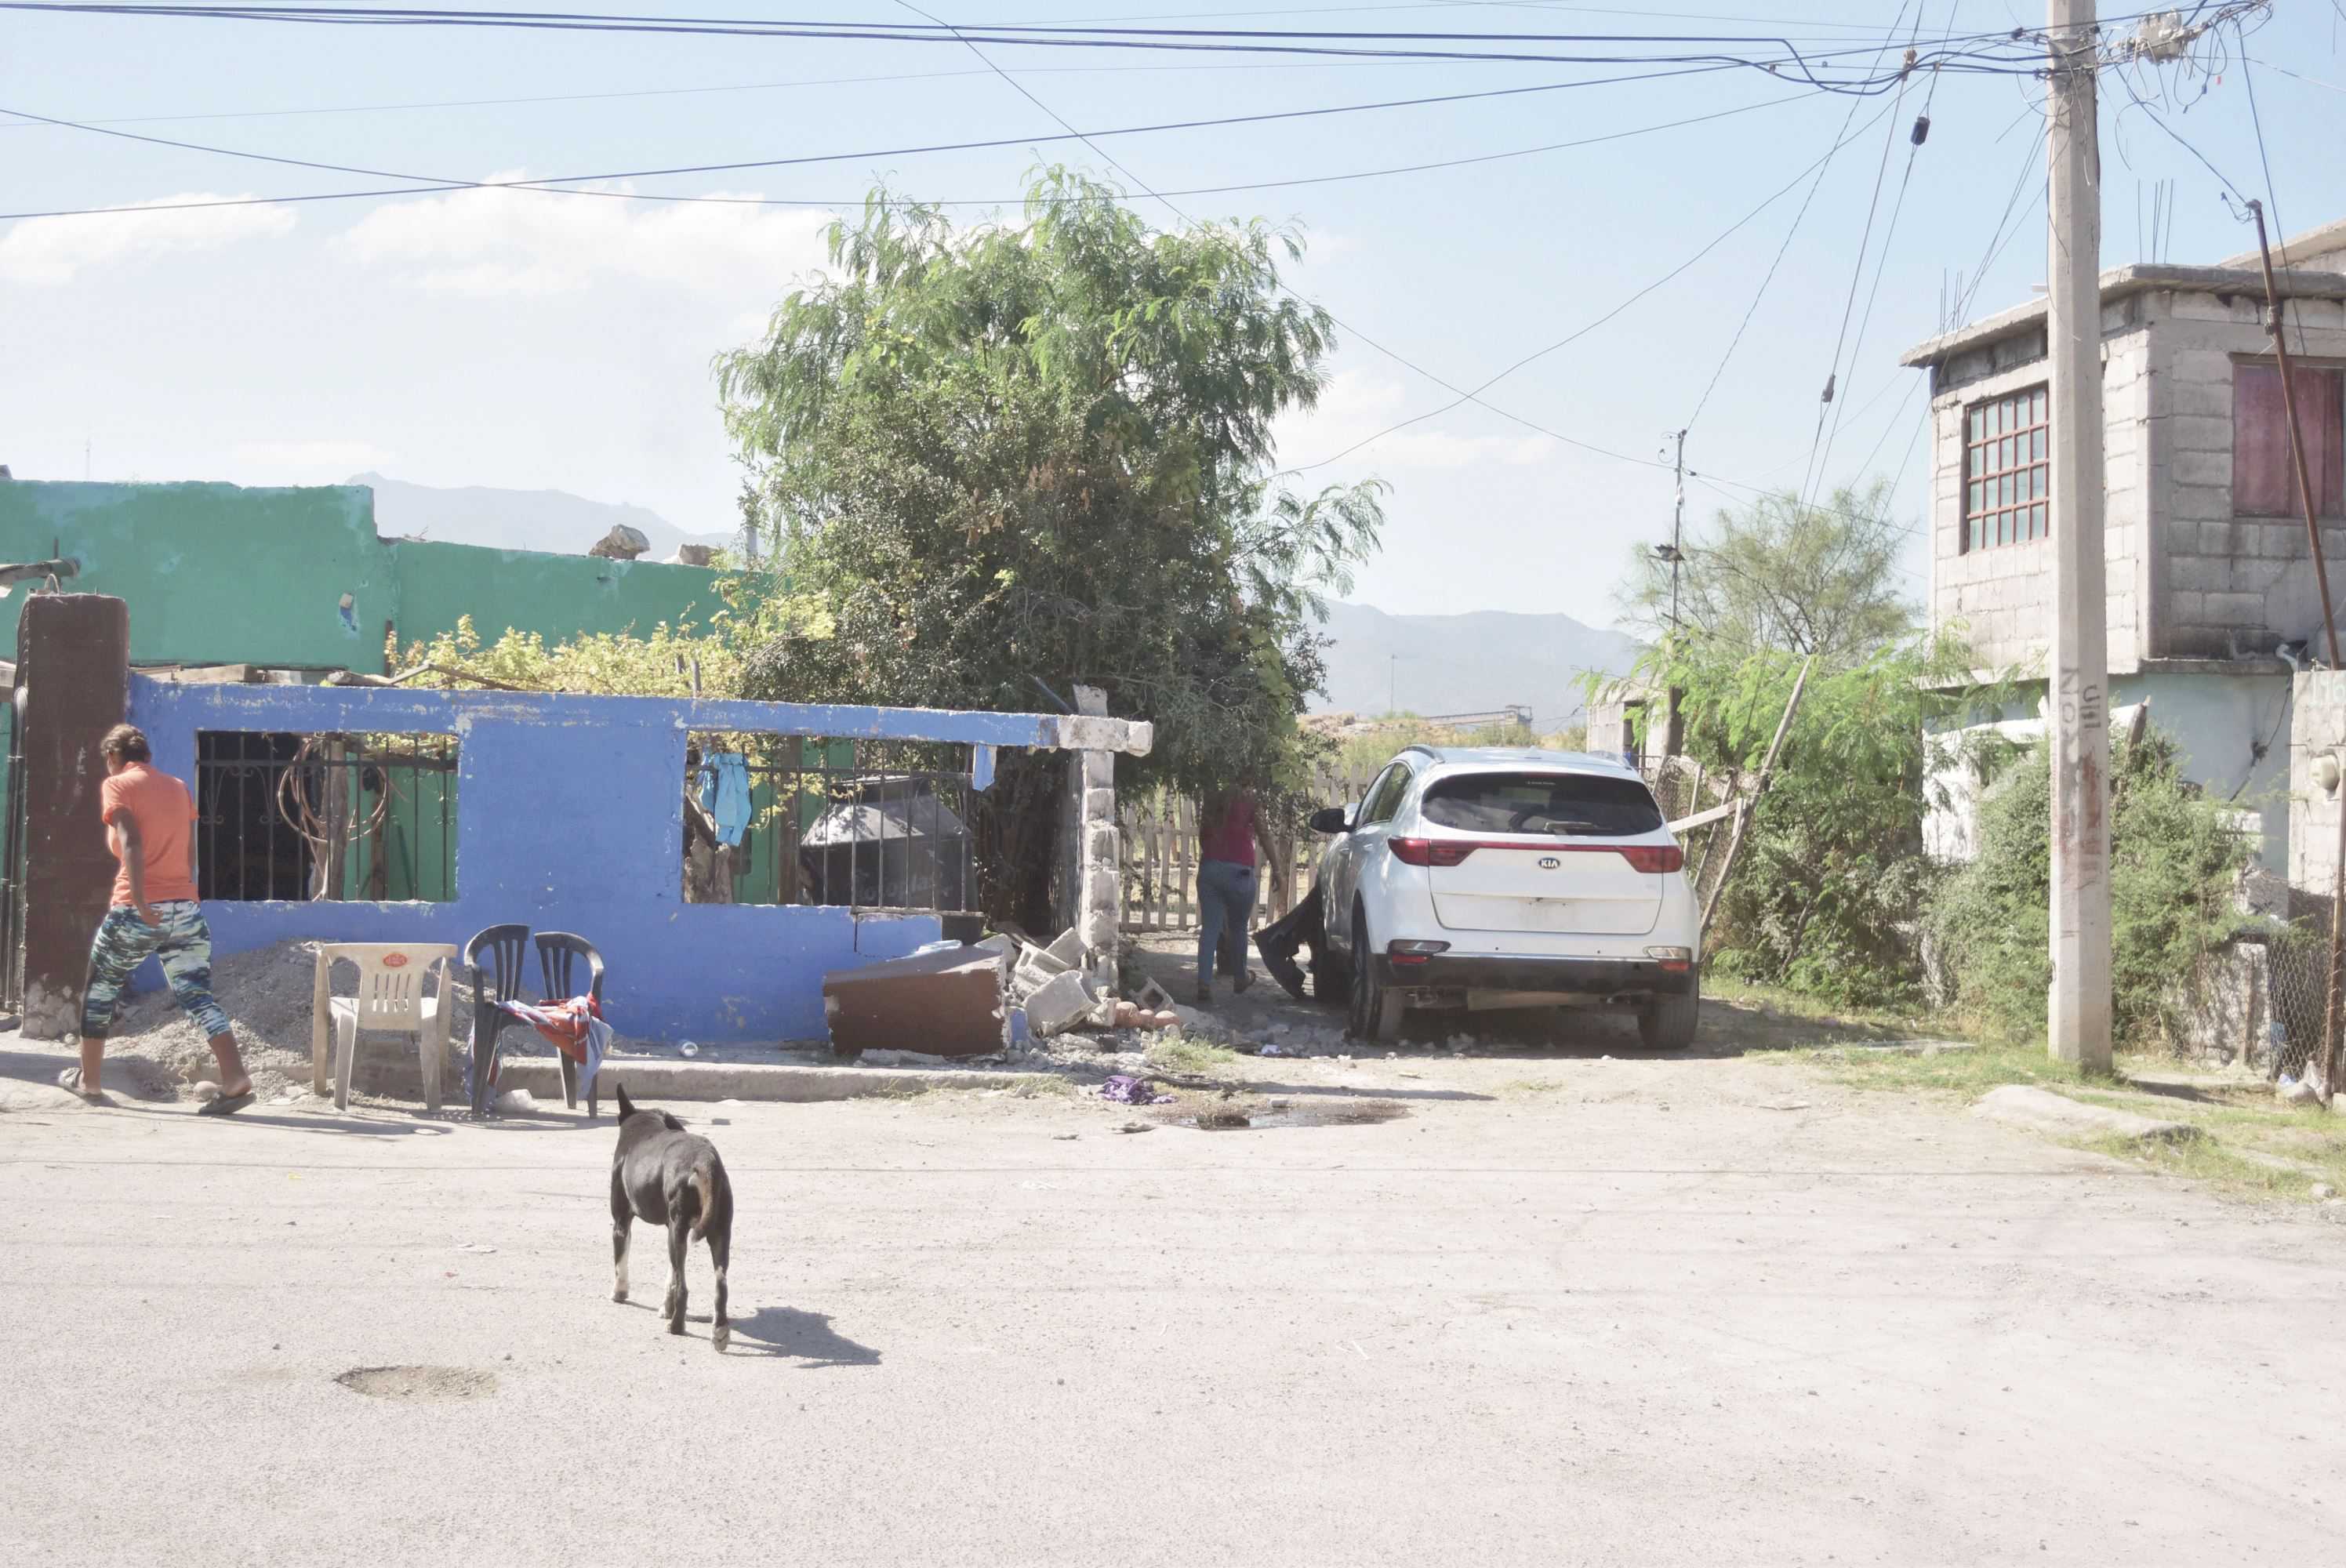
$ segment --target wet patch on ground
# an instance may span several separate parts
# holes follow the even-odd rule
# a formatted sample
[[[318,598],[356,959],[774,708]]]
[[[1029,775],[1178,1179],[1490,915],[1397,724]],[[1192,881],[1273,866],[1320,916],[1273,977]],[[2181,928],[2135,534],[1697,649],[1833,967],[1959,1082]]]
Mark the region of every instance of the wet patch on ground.
[[[334,1380],[351,1390],[373,1398],[409,1401],[465,1400],[484,1397],[496,1391],[496,1379],[488,1371],[466,1368],[423,1365],[355,1368],[338,1376]]]
[[[1166,1124],[1211,1131],[1261,1130],[1298,1127],[1375,1125],[1403,1118],[1410,1114],[1403,1105],[1390,1100],[1371,1098],[1312,1099],[1196,1096],[1165,1106],[1158,1115]]]

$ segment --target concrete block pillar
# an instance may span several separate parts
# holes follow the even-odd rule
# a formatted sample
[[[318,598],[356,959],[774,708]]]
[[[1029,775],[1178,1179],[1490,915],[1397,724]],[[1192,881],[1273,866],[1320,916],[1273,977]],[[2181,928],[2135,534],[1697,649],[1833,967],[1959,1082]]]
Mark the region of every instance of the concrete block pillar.
[[[77,1034],[89,942],[107,906],[116,869],[98,815],[100,782],[106,774],[98,746],[107,730],[124,720],[128,705],[128,615],[125,600],[99,595],[35,594],[24,605],[18,626],[19,747],[22,759],[22,903],[18,958],[23,983],[23,1032],[31,1038],[57,1039]]]
[[[1091,977],[1096,990],[1112,991],[1117,983],[1117,957],[1120,931],[1120,854],[1116,800],[1114,754],[1101,749],[1076,752],[1074,765],[1076,820],[1075,925],[1092,955]],[[1106,717],[1107,695],[1097,688],[1079,685],[1074,689],[1078,714]]]

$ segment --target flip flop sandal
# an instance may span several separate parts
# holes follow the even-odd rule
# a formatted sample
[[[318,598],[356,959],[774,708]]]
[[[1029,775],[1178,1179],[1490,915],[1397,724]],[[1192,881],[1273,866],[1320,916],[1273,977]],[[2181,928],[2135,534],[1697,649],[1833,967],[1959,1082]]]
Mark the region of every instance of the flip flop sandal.
[[[252,1091],[248,1091],[233,1095],[222,1095],[207,1102],[198,1108],[197,1115],[209,1116],[225,1116],[233,1115],[254,1103],[256,1095]]]
[[[62,1070],[56,1079],[57,1085],[79,1096],[87,1105],[98,1105],[111,1104],[103,1091],[87,1091],[83,1088],[81,1069],[77,1066],[70,1066]]]

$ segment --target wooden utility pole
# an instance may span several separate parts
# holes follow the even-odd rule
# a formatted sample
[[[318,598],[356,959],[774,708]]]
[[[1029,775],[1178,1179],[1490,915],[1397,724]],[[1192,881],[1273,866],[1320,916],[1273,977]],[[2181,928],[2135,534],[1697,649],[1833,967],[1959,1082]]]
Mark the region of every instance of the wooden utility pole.
[[[2275,279],[2261,202],[2248,202],[2256,224],[2268,303],[2268,327],[2274,344],[2291,456],[2322,608],[2331,670],[2344,669],[2327,576],[2324,548],[2317,518],[2318,511],[2297,414],[2292,367],[2285,341],[2283,311]],[[2341,1045],[2341,1009],[2346,1009],[2346,800],[2341,800],[2335,855],[2324,1033],[2320,1055],[2320,1090],[2326,1100],[2338,1093]]]
[[[2106,1072],[2112,1060],[2112,1001],[2106,578],[2104,546],[2105,473],[2099,271],[2100,195],[2096,116],[2097,49],[2094,0],[2049,0],[2049,272],[2047,334],[2050,362],[2053,608],[2049,705],[2052,776],[2050,1053],[2064,1063]]]
[[[1683,562],[1682,531],[1685,487],[1684,443],[1687,431],[1683,428],[1674,433],[1675,451],[1674,518],[1670,553],[1671,588],[1670,627],[1674,638],[1679,629],[1679,576]],[[1667,768],[1683,744],[1682,688],[1673,681],[1668,688],[1661,752]]]
[[[1802,698],[1807,680],[1816,659],[1813,653],[1804,659],[1759,771],[1749,792],[1736,800],[1725,853],[1719,873],[1703,901],[1698,940],[1705,941],[1741,849],[1749,819],[1764,795]]]

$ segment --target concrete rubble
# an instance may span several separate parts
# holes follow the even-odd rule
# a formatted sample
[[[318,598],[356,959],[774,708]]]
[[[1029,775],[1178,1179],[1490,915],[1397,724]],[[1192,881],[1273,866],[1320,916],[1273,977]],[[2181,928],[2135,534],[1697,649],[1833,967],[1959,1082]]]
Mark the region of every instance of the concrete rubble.
[[[1181,1021],[1160,987],[1148,983],[1143,1002],[1119,997],[1098,978],[1114,967],[1072,927],[1046,947],[1000,933],[971,944],[946,943],[910,955],[824,975],[825,1016],[833,1050],[875,1065],[919,1064],[1013,1054],[1025,1043],[1084,1031],[1153,1031],[1173,1027]]]

